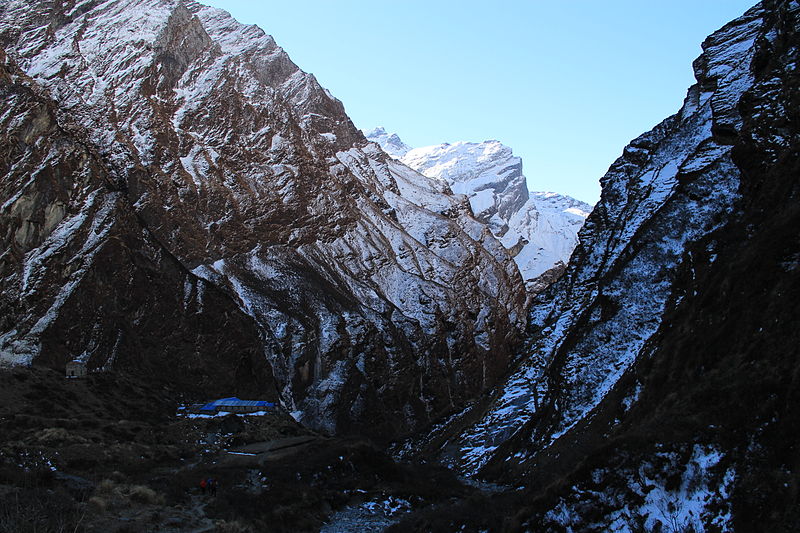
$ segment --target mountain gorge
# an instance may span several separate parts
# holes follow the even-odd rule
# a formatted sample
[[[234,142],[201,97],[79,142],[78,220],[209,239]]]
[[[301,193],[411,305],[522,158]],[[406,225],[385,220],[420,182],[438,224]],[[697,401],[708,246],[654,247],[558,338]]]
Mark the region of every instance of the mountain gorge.
[[[763,2],[709,37],[694,65],[697,82],[689,91],[682,110],[629,144],[602,180],[602,196],[580,233],[580,241],[564,276],[537,297],[532,306],[529,355],[488,403],[479,404],[408,446],[434,453],[458,469],[519,487],[518,495],[502,497],[515,519],[473,519],[489,528],[556,531],[786,531],[797,529],[797,449],[792,436],[797,428],[797,364],[795,340],[798,329],[797,227],[798,83],[796,65],[800,8],[797,2]]]
[[[797,73],[800,5],[796,0],[765,0],[706,39],[683,108],[626,146],[602,180],[602,196],[595,208],[555,193],[529,193],[519,158],[498,141],[447,144],[413,149],[380,128],[364,135],[351,123],[341,103],[295,65],[271,37],[220,10],[181,0],[31,2],[9,0],[0,5],[0,239],[0,503],[0,526],[13,529],[13,502],[37,488],[43,509],[67,499],[75,531],[319,531],[800,531],[798,504],[800,269],[800,77]],[[261,416],[192,418],[184,403],[235,394],[280,402],[282,409]],[[212,501],[187,489],[210,473],[225,480],[224,493]],[[64,364],[77,358],[92,371],[85,381],[63,379]]]

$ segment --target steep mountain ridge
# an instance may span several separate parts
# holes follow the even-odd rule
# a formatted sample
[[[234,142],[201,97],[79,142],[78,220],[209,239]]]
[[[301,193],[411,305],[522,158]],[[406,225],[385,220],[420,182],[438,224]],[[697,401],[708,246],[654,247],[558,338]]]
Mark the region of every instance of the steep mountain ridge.
[[[708,38],[703,56],[695,62],[697,84],[689,90],[683,109],[631,143],[602,180],[601,199],[580,233],[580,241],[564,277],[534,303],[530,319],[536,332],[530,358],[510,379],[488,415],[466,441],[484,442],[487,438],[497,446],[525,426],[538,426],[540,433],[534,439],[544,449],[585,419],[648,348],[648,342],[661,324],[677,273],[686,258],[687,248],[728,221],[738,195],[740,172],[731,159],[731,142],[714,132],[741,127],[735,105],[754,80],[749,65],[754,54],[753,43],[763,29],[760,10],[753,11]],[[495,449],[479,447],[465,455],[480,464]]]
[[[270,364],[283,402],[306,424],[328,431],[357,430],[390,434],[405,432],[487,388],[503,373],[525,321],[525,293],[516,268],[501,244],[474,218],[461,197],[451,195],[447,187],[388,159],[353,127],[340,102],[294,65],[272,39],[257,28],[241,25],[225,12],[192,2],[172,1],[30,3],[16,0],[0,5],[0,44],[57,107],[56,121],[72,120],[82,129],[77,141],[93,149],[105,170],[105,185],[125,199],[124,212],[107,211],[108,224],[121,224],[145,235],[189,273],[179,299],[203,299],[197,286],[214,287],[226,294],[257,332],[246,335]],[[152,357],[125,349],[127,362],[111,355],[130,341],[111,332],[123,317],[109,324],[102,301],[92,312],[80,303],[93,289],[90,281],[67,266],[83,260],[85,273],[97,270],[93,257],[77,244],[87,211],[77,199],[60,210],[21,181],[6,190],[3,199],[14,211],[31,204],[36,214],[6,221],[8,243],[30,219],[47,218],[44,230],[5,266],[3,299],[18,303],[1,345],[3,361],[21,363],[44,358],[57,365],[80,355],[95,369]],[[86,346],[43,345],[42,338],[56,327],[36,328],[44,308],[59,317],[61,310],[45,290],[32,291],[27,301],[19,300],[21,277],[45,278],[56,270],[70,289],[64,300],[84,309],[72,326],[71,338],[82,339],[91,333],[102,340]],[[128,261],[109,250],[110,234],[94,231],[95,246],[109,252],[109,262],[122,270]],[[47,252],[48,229],[59,244],[79,248],[73,260]],[[24,157],[38,157],[41,140],[24,145]],[[386,421],[377,427],[372,421],[378,416]]]
[[[508,220],[509,230],[500,240],[513,254],[515,261],[520,269],[529,292],[538,293],[555,281],[564,273],[572,253],[578,242],[578,233],[592,209],[590,205],[570,197],[552,192],[530,192],[530,199]]]
[[[533,293],[541,291],[560,276],[564,271],[577,241],[577,233],[591,210],[591,206],[570,197],[550,192],[529,193],[520,158],[515,156],[510,148],[495,140],[479,143],[461,142],[416,148],[409,147],[395,134],[388,133],[380,127],[366,133],[367,138],[379,144],[386,153],[428,177],[440,179],[449,185],[455,193],[466,195],[477,218],[485,222],[514,257],[529,291]]]
[[[504,516],[467,518],[471,504],[402,525],[402,530],[458,529],[461,525],[511,531],[793,531],[800,527],[796,434],[798,414],[796,342],[800,324],[797,239],[800,147],[800,79],[796,68],[800,46],[800,2],[766,0],[710,36],[694,65],[697,80],[679,113],[633,141],[603,179],[602,199],[587,221],[566,275],[536,298],[531,315],[533,334],[528,358],[495,395],[405,447],[404,454],[425,448],[461,470],[517,487],[491,502]]]
[[[800,531],[800,463],[796,436],[800,427],[800,238],[800,1],[766,0],[708,38],[695,65],[696,79],[680,112],[631,142],[603,179],[602,199],[586,222],[566,274],[534,298],[525,356],[498,389],[489,390],[514,352],[525,317],[523,284],[507,252],[510,221],[500,243],[444,179],[425,177],[387,156],[355,130],[338,104],[260,31],[195,3],[165,1],[33,3],[11,0],[0,6],[0,76],[0,203],[0,362],[60,367],[72,357],[129,375],[98,373],[79,383],[43,368],[1,369],[6,391],[0,470],[4,514],[15,529],[61,520],[61,529],[132,527],[217,528],[302,530],[382,502],[408,517],[389,531]],[[360,439],[313,438],[289,454],[262,441],[302,432],[278,412],[247,425],[241,419],[175,420],[175,393],[279,396],[298,418],[319,429],[387,438],[437,422],[394,448],[399,456],[422,456],[426,461],[400,467]],[[203,506],[186,489],[209,473],[227,478],[224,496]],[[103,494],[103,479],[147,484],[154,498],[124,503],[123,484]],[[429,465],[437,459],[469,477],[469,490]],[[227,454],[234,441],[256,445],[260,456]],[[531,200],[563,211],[562,199],[532,192]],[[498,175],[517,188],[516,168],[499,164]],[[210,434],[225,436],[209,456]],[[161,491],[169,490],[167,506],[154,505]],[[74,517],[56,515],[66,499]],[[76,481],[84,486],[73,497],[63,496]],[[409,148],[392,138],[394,154]]]
[[[607,434],[611,442],[571,476],[559,502],[550,499],[534,513],[530,523],[592,523],[599,529],[615,521],[613,508],[631,524],[703,530],[760,531],[792,531],[800,527],[797,486],[800,473],[794,436],[798,427],[797,377],[800,373],[795,349],[800,328],[800,286],[796,272],[800,243],[797,238],[800,146],[798,107],[800,82],[796,67],[800,45],[800,4],[795,1],[764,1],[704,43],[709,52],[731,43],[718,38],[735,34],[747,23],[759,27],[745,60],[752,79],[740,97],[732,99],[736,114],[718,105],[720,121],[714,123],[715,138],[729,144],[739,180],[735,207],[721,226],[689,247],[675,278],[660,327],[650,341],[644,355],[599,406],[583,433]],[[589,520],[585,510],[591,506],[601,511]],[[581,493],[596,481],[591,493]]]

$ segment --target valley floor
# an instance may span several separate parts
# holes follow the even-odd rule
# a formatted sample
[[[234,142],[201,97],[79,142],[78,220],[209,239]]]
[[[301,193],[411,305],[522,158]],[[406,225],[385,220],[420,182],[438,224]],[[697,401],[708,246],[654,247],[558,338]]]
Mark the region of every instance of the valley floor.
[[[374,443],[358,438],[330,438],[306,430],[280,409],[258,416],[190,417],[179,407],[202,398],[183,398],[174,391],[140,382],[112,373],[90,374],[86,379],[66,380],[59,372],[32,366],[0,372],[0,532],[59,531],[112,532],[381,531],[410,514],[482,497],[480,489],[467,485],[441,466],[396,463]],[[215,495],[202,492],[199,483],[203,478],[217,478],[219,487]]]

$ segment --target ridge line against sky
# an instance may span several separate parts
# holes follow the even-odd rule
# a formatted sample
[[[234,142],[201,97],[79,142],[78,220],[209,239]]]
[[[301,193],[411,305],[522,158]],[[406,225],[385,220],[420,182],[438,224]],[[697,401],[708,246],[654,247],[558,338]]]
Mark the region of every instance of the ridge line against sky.
[[[635,0],[544,2],[538,0],[497,2],[408,0],[401,2],[297,0],[291,1],[212,0],[201,2],[227,10],[241,23],[256,24],[273,37],[300,68],[315,75],[320,83],[342,102],[356,126],[366,131],[380,125],[397,134],[409,146],[418,147],[448,142],[497,139],[523,158],[523,168],[530,190],[560,192],[593,204],[599,199],[599,180],[629,142],[679,110],[689,86],[694,83],[691,64],[700,53],[703,39],[756,4],[755,0],[674,0],[664,3]]]

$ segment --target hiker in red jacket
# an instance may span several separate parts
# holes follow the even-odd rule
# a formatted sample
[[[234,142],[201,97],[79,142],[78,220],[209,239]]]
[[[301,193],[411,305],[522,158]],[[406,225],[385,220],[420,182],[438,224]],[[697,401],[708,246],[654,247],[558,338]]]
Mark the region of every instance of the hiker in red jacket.
[[[207,487],[208,483],[206,478],[202,478],[200,482],[200,486],[202,494],[205,494],[206,492]]]

